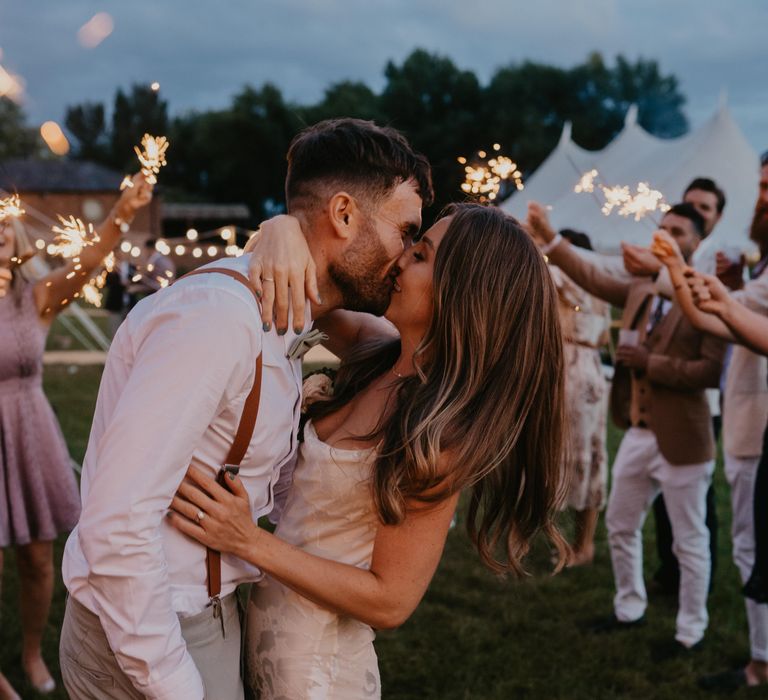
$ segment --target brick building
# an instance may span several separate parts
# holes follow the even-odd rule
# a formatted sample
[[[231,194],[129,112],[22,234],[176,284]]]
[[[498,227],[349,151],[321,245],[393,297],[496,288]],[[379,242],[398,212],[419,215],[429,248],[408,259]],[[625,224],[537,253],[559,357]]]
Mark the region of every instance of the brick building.
[[[50,160],[32,159],[12,159],[0,162],[0,190],[20,194],[26,213],[23,220],[29,234],[34,237],[50,241],[52,237],[50,226],[58,222],[57,215],[68,217],[72,215],[96,226],[106,217],[119,195],[119,187],[124,174],[92,162],[61,159]],[[158,237],[161,233],[161,202],[156,193],[150,206],[139,212],[126,238],[134,245],[140,246],[149,237]]]

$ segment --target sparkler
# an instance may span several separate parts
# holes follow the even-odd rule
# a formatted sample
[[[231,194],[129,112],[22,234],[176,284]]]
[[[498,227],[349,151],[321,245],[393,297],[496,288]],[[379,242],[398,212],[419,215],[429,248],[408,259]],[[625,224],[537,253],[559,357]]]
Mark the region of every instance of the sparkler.
[[[573,190],[577,193],[581,193],[583,192],[590,193],[594,191],[594,181],[598,174],[597,169],[593,169],[583,174]]]
[[[10,218],[19,218],[26,212],[21,206],[21,201],[19,195],[12,195],[8,197],[0,200],[0,222]]]
[[[668,211],[670,207],[666,202],[663,195],[660,191],[650,188],[649,184],[645,182],[638,183],[633,194],[628,185],[607,186],[601,183],[594,184],[599,175],[598,171],[593,169],[581,175],[573,190],[577,193],[591,193],[596,197],[594,193],[597,186],[603,196],[601,211],[607,217],[615,210],[623,217],[633,216],[635,221],[638,221],[647,215],[657,211],[664,212]]]
[[[50,254],[66,258],[77,259],[84,248],[99,242],[100,238],[90,223],[86,225],[83,221],[71,215],[69,219],[59,216],[62,226],[53,226],[52,231],[57,235],[49,248]]]
[[[8,219],[15,218],[20,218],[25,212],[21,205],[21,201],[18,195],[12,195],[8,197],[0,200],[0,223]],[[12,256],[9,261],[11,270],[15,268],[19,267],[36,255],[37,251],[32,251],[20,256]]]
[[[167,164],[165,156],[169,143],[165,136],[155,137],[145,134],[141,142],[142,150],[138,147],[134,147],[137,156],[142,167],[142,171],[148,183],[152,185],[156,184],[157,178],[161,168]]]
[[[153,185],[157,183],[157,177],[161,168],[167,164],[166,157],[166,153],[169,146],[169,142],[165,136],[156,137],[146,134],[142,137],[141,148],[135,145],[134,150],[141,166],[141,171],[145,178],[148,184]],[[129,176],[125,176],[120,186],[120,191],[133,186],[133,182]]]
[[[486,151],[478,151],[476,164],[467,164],[467,158],[462,156],[457,159],[459,163],[465,165],[465,181],[460,185],[463,192],[478,197],[480,202],[492,201],[497,198],[504,182],[509,181],[513,183],[517,190],[523,190],[522,174],[515,163],[510,158],[499,154],[487,159]],[[494,144],[493,149],[498,152],[502,147],[498,144]]]

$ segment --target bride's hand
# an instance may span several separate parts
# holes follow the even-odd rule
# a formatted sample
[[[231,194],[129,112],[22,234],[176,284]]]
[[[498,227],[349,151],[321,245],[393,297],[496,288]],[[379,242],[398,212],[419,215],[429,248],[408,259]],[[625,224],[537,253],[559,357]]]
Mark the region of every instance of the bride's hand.
[[[247,493],[239,477],[232,475],[225,476],[229,491],[222,487],[213,478],[191,465],[171,504],[171,510],[168,514],[170,521],[178,530],[214,550],[244,557],[244,553],[251,547],[261,531],[253,520]]]
[[[252,254],[249,267],[249,278],[262,299],[262,320],[266,331],[270,330],[273,317],[279,333],[284,334],[288,327],[289,309],[293,310],[294,331],[300,333],[303,329],[307,299],[317,304],[322,304],[318,291],[316,269],[298,220],[290,215],[280,215],[261,223],[260,234],[252,238],[244,249]]]

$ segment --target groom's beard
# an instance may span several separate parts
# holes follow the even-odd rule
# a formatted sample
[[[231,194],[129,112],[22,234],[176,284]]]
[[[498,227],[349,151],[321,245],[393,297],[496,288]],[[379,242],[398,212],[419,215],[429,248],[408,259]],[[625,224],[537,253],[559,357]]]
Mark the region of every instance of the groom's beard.
[[[390,260],[384,247],[379,238],[371,221],[366,221],[354,240],[344,252],[340,259],[331,261],[328,268],[330,277],[342,295],[342,308],[353,311],[366,312],[379,316],[383,315],[389,304],[393,286],[391,276],[387,274],[383,279],[380,277],[388,267]]]

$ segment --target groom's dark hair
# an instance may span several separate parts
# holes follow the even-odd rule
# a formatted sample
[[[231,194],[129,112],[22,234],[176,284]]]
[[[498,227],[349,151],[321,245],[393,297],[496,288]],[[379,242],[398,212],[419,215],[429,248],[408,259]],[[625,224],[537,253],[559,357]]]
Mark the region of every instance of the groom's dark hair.
[[[322,121],[301,131],[293,140],[287,153],[288,169],[286,180],[286,198],[289,211],[301,206],[311,205],[316,200],[328,193],[328,186],[332,185],[337,191],[343,189],[371,204],[389,193],[400,183],[413,180],[425,207],[430,205],[434,198],[430,166],[425,156],[414,151],[403,135],[393,128],[381,127],[370,121],[348,118]]]

